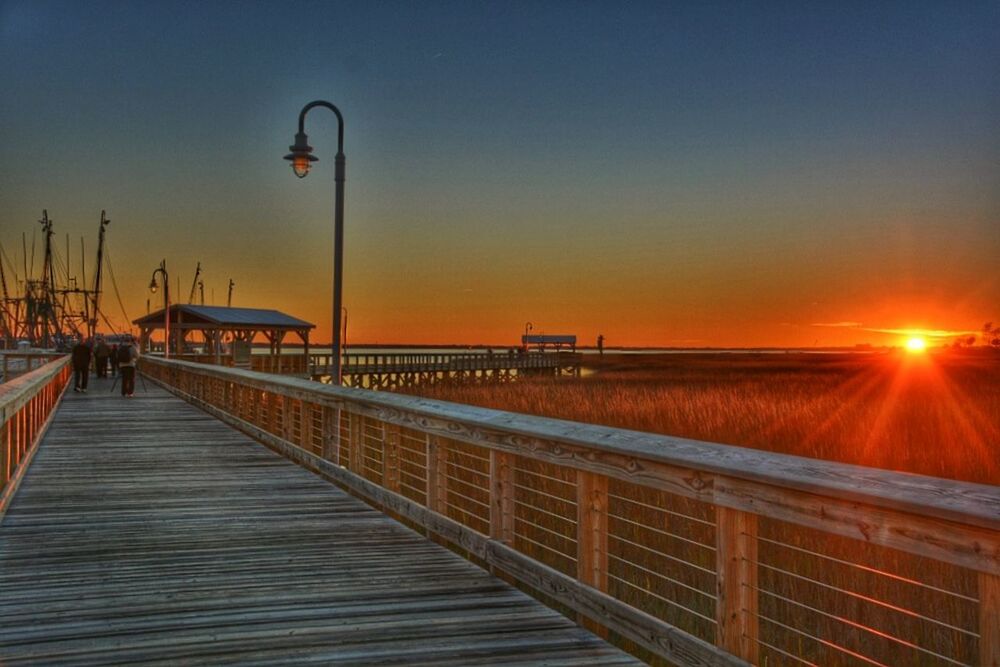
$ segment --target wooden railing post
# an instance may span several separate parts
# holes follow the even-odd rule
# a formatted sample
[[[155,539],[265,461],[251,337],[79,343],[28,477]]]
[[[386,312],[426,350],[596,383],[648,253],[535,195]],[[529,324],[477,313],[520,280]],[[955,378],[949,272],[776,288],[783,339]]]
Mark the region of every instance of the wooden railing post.
[[[338,448],[340,408],[335,408],[323,407],[322,412],[322,447],[321,456],[326,460],[339,464]]]
[[[577,470],[577,580],[602,592],[606,592],[608,588],[608,481],[607,477],[586,471]],[[607,628],[581,615],[580,620],[584,626],[601,636],[607,637]]]
[[[383,422],[383,483],[386,489],[398,493],[400,489],[400,460],[399,451],[400,429],[398,425]]]
[[[758,663],[757,566],[757,514],[716,506],[716,538],[717,596],[716,609],[717,631],[716,643],[721,648],[753,664]]]
[[[443,514],[447,514],[447,451],[441,439],[437,436],[428,434],[427,445],[427,507],[433,511]]]
[[[490,537],[509,545],[513,544],[514,530],[514,494],[515,490],[514,483],[515,478],[514,455],[496,450],[490,450]]]
[[[979,660],[978,664],[988,667],[1000,667],[1000,575],[980,572],[979,577]]]
[[[363,417],[355,413],[350,413],[349,418],[349,440],[350,444],[349,459],[349,469],[359,476],[363,476],[364,464],[363,452],[364,450],[364,430]]]

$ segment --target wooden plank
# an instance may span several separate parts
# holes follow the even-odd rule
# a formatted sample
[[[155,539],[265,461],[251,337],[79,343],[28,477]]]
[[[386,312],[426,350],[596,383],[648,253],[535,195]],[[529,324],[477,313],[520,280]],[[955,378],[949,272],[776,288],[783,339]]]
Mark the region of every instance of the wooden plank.
[[[57,412],[0,529],[0,663],[155,663],[212,665],[228,662],[276,664],[317,663],[458,665],[480,663],[632,665],[639,663],[551,610],[452,553],[424,539],[347,494],[153,385],[128,401],[106,391],[111,381],[93,380],[90,394],[69,394]],[[289,450],[347,476],[352,474],[312,453],[285,442]]]
[[[202,406],[211,414],[243,431],[287,458],[361,495],[385,510],[410,520],[535,589],[585,615],[590,619],[628,638],[660,656],[687,665],[747,665],[748,663],[633,607],[534,560],[441,514],[399,495],[270,434],[251,424],[210,406]],[[440,464],[441,454],[434,457]],[[444,447],[433,447],[440,452]]]

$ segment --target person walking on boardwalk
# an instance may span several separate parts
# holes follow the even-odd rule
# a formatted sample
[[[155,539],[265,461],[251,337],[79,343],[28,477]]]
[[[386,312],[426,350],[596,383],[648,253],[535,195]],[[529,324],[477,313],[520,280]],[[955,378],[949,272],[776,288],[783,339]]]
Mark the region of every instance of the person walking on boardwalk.
[[[86,393],[88,383],[91,358],[91,348],[88,343],[81,339],[72,349],[71,355],[74,372],[74,392]]]
[[[118,348],[117,355],[118,363],[121,373],[121,393],[123,397],[129,397],[133,396],[134,392],[136,365],[139,355],[137,348],[129,341],[125,341]]]
[[[112,344],[109,358],[111,367],[111,373],[112,377],[117,377],[118,373],[119,364],[118,357],[118,350],[119,348],[117,343]]]
[[[106,378],[108,373],[108,360],[110,354],[110,350],[103,337],[98,337],[94,349],[95,369],[97,378]]]

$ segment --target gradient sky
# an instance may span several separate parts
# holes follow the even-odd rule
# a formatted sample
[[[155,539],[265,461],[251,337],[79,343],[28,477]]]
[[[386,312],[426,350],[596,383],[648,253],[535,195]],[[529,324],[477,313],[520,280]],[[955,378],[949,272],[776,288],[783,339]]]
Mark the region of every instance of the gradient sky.
[[[309,114],[306,130],[321,162],[300,182],[284,161],[302,104],[321,97],[339,105],[346,118],[347,177],[345,291],[351,341],[514,344],[529,320],[540,333],[575,333],[587,344],[601,331],[610,345],[795,346],[898,342],[898,329],[968,330],[1000,315],[1000,3],[600,2],[63,2],[0,0],[0,242],[12,260],[47,207],[61,244],[71,234],[73,273],[78,274],[80,235],[93,251],[101,208],[108,211],[110,254],[129,318],[145,313],[150,273],[164,256],[185,300],[197,260],[203,262],[207,299],[224,304],[228,278],[236,281],[234,305],[277,308],[317,323],[322,341],[330,332],[334,116],[320,109]],[[113,322],[125,319],[110,298],[104,302]]]

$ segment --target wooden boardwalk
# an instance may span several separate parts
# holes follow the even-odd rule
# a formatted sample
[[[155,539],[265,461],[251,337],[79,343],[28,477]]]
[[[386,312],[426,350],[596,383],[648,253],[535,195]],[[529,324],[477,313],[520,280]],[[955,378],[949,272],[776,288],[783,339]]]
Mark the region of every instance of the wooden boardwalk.
[[[89,394],[67,394],[0,528],[0,664],[365,664],[489,664],[608,665],[635,664],[635,660],[470,563],[431,542],[213,418],[152,385],[129,400],[108,392],[110,381],[92,380]]]

